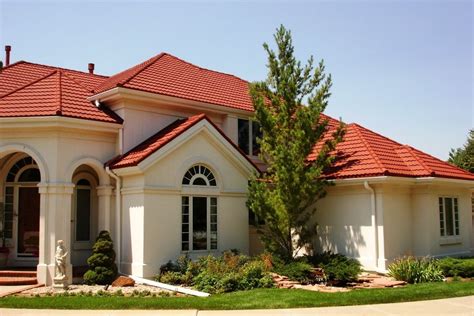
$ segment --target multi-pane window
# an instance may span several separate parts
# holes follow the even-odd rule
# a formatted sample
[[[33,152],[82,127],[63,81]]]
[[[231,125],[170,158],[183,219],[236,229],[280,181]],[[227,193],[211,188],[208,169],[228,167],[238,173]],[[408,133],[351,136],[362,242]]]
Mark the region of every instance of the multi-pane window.
[[[81,179],[83,180],[78,181],[76,189],[76,227],[75,229],[76,241],[90,241],[91,237],[91,188],[89,180]]]
[[[458,200],[457,198],[449,197],[439,197],[439,208],[440,230],[440,235],[443,237],[455,236],[459,236],[459,221]]]
[[[182,244],[182,251],[211,250],[217,250],[217,197],[187,196],[182,196],[182,228],[181,232]]]
[[[261,137],[261,131],[258,123],[254,121],[250,121],[245,119],[238,119],[238,147],[248,155],[257,156],[259,153],[260,147],[256,139]]]
[[[217,250],[217,198],[208,196],[181,196],[182,213],[181,215],[182,221],[181,238],[182,242],[181,247],[182,251],[211,250]],[[194,186],[203,186],[214,187],[218,185],[213,174],[207,167],[200,165],[195,165],[186,172],[182,180],[182,185],[188,185],[188,189]]]

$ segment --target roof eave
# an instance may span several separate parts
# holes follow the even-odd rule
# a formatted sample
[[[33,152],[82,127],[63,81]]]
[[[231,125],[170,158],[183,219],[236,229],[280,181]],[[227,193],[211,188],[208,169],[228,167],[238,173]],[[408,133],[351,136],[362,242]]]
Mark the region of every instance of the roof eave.
[[[253,111],[234,108],[229,106],[209,103],[160,94],[122,87],[115,87],[108,90],[91,96],[87,98],[90,101],[98,100],[101,102],[114,102],[125,99],[149,102],[162,103],[164,102],[168,104],[190,109],[196,111],[196,108],[220,114],[231,114],[248,117],[253,116]]]

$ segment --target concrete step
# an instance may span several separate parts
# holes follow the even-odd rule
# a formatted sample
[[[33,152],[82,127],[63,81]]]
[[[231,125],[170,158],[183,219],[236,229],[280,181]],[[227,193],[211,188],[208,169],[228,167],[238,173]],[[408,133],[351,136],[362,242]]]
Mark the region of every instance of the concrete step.
[[[27,271],[9,270],[0,270],[0,277],[19,277],[36,278],[37,276],[37,272],[35,271]]]

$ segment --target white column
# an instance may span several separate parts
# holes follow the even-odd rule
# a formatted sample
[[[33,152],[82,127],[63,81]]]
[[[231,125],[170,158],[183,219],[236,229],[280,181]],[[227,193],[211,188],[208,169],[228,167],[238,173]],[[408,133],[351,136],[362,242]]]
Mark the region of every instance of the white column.
[[[98,205],[98,231],[105,230],[111,232],[111,223],[110,214],[111,202],[111,198],[113,191],[113,186],[107,185],[97,187]]]
[[[40,199],[40,247],[39,262],[37,270],[38,272],[38,281],[47,285],[52,284],[55,272],[55,254],[56,244],[58,240],[64,240],[64,243],[69,253],[67,257],[66,267],[69,282],[72,282],[71,247],[71,223],[72,197],[74,186],[72,183],[39,183]]]

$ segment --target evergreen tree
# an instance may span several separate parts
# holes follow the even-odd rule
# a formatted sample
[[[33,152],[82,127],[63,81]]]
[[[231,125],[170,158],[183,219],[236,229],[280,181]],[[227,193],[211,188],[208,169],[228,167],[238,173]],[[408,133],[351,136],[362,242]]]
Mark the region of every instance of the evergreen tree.
[[[343,137],[344,129],[342,122],[334,133],[327,139],[323,141],[329,122],[321,116],[327,106],[332,83],[330,74],[326,76],[323,59],[314,68],[312,55],[305,66],[301,66],[301,62],[296,60],[290,31],[280,25],[274,36],[278,52],[273,51],[265,42],[263,46],[268,55],[268,77],[266,81],[250,84],[250,92],[255,110],[255,119],[260,125],[262,136],[258,141],[261,148],[260,159],[268,166],[266,172],[250,179],[248,206],[259,218],[265,221],[260,231],[266,250],[279,255],[286,260],[291,260],[296,252],[306,245],[310,244],[317,231],[312,218],[316,210],[313,203],[325,196],[329,182],[322,177],[323,171],[334,163],[334,156],[330,154]],[[318,141],[323,143],[315,161],[309,162],[307,158]]]
[[[116,278],[118,271],[115,261],[116,255],[113,246],[112,240],[108,231],[101,231],[99,234],[93,247],[93,253],[87,260],[90,269],[84,274],[83,279],[86,284],[98,284],[102,285],[111,284]]]
[[[474,173],[474,128],[469,131],[468,139],[462,148],[452,149],[449,154],[448,162],[449,162],[461,168]]]

